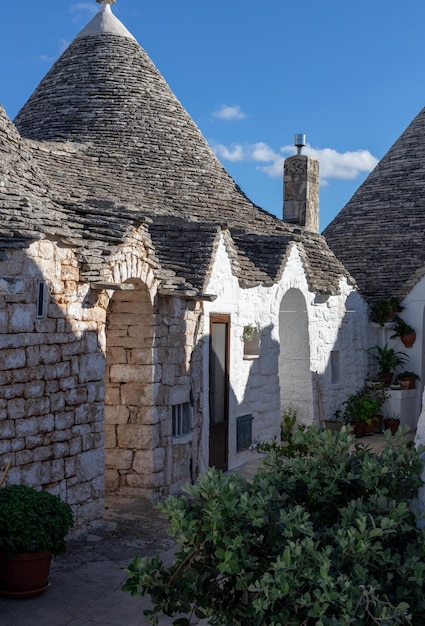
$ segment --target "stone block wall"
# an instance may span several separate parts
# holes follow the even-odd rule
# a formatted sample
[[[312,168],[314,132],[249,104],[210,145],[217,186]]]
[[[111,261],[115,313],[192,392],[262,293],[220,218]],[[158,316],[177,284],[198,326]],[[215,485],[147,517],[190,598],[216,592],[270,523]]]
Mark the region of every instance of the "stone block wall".
[[[89,289],[80,285],[78,264],[72,250],[49,241],[40,241],[31,245],[28,249],[6,249],[6,259],[0,262],[0,473],[10,460],[12,465],[7,478],[7,483],[18,483],[46,489],[57,494],[71,505],[74,511],[77,527],[103,517],[104,476],[103,445],[104,355],[97,340],[103,323],[97,309],[82,308],[81,304]],[[46,284],[46,308],[44,317],[37,317],[37,297],[40,280]]]
[[[115,292],[109,306],[106,329],[107,362],[106,373],[105,424],[106,490],[126,495],[162,496],[178,488],[190,479],[196,460],[198,434],[201,422],[199,411],[200,384],[202,379],[200,350],[196,351],[195,335],[200,307],[178,298],[157,296],[152,303],[150,294],[144,285],[139,284],[134,291]],[[172,425],[172,406],[190,402],[193,406],[193,431],[188,442],[173,440]]]

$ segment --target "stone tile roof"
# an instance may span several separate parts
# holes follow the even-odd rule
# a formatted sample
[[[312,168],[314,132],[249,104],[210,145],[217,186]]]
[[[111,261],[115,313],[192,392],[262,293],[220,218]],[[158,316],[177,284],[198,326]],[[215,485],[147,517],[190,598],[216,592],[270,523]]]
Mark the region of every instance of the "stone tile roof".
[[[7,116],[4,110],[0,105],[0,240],[4,245],[6,241],[11,245],[23,245],[30,240],[41,239],[47,234],[64,237],[69,236],[70,232],[66,227],[66,220],[61,207],[53,202],[49,196],[49,184],[47,178],[43,176],[36,164],[29,148]]]
[[[323,232],[331,248],[356,280],[360,290],[370,302],[395,296],[401,299],[405,297],[420,278],[425,275],[425,248],[424,244],[425,222],[425,107],[415,118],[389,150],[342,210]]]
[[[178,290],[201,291],[207,285],[214,250],[221,230],[225,230],[235,272],[243,285],[271,284],[279,279],[292,245],[298,245],[311,288],[329,293],[338,293],[340,278],[348,274],[329,249],[323,237],[309,230],[288,225],[252,203],[221,165],[194,122],[176,98],[146,53],[132,37],[120,35],[117,24],[103,32],[96,27],[83,30],[54,65],[16,117],[15,123],[25,140],[20,142],[40,173],[40,180],[48,180],[53,212],[58,205],[66,213],[71,242],[79,244],[85,280],[100,280],[107,259],[117,253],[122,242],[142,238],[162,283]]]

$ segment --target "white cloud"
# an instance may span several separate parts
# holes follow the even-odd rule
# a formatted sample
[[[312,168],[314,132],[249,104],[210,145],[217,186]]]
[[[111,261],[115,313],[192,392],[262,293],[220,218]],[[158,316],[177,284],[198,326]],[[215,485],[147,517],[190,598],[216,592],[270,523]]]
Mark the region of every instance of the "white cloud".
[[[303,150],[304,154],[316,157],[319,161],[322,184],[326,184],[326,179],[355,179],[360,173],[369,172],[375,167],[379,160],[367,150],[363,149],[355,151],[349,151],[341,153],[331,148],[313,148],[308,144]],[[282,177],[284,159],[296,153],[296,147],[291,145],[283,146],[278,153],[265,143],[261,142],[253,144],[233,144],[228,148],[220,143],[213,147],[218,157],[225,160],[243,162],[259,162],[258,169],[272,177]],[[259,163],[268,163],[263,166]]]
[[[333,149],[329,148],[318,149],[307,145],[303,151],[306,154],[315,157],[319,160],[321,177],[326,178],[347,179],[345,180],[355,179],[361,172],[369,172],[378,164],[378,159],[371,154],[368,150],[362,149],[355,151],[349,151],[340,153]],[[294,154],[296,150],[294,146],[284,146],[281,150],[282,153],[287,155]]]
[[[222,105],[217,111],[213,112],[213,117],[220,119],[229,121],[230,120],[238,120],[246,118],[246,115],[242,111],[239,105],[232,106]]]
[[[213,149],[218,157],[227,160],[235,162],[249,161],[266,163],[267,162],[278,162],[283,163],[284,158],[263,142],[259,142],[254,144],[233,144],[229,147],[227,147],[222,144],[212,144]],[[260,168],[266,171],[270,166],[265,166]]]
[[[94,14],[98,12],[99,8],[92,2],[79,2],[70,6],[69,11],[73,13],[81,11],[87,11],[92,14]]]
[[[213,149],[218,157],[228,161],[235,162],[246,161],[247,159],[244,151],[244,147],[239,144],[233,144],[229,147],[227,147],[222,144],[213,144]]]

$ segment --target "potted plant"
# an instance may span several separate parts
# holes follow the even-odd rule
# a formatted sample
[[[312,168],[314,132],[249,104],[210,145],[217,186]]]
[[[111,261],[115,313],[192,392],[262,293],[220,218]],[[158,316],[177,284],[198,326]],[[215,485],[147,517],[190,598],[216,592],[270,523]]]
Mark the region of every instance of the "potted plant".
[[[388,347],[388,343],[383,346],[376,345],[369,349],[368,352],[373,360],[378,364],[378,378],[384,382],[387,385],[391,384],[395,369],[400,366],[404,365],[408,358],[406,353],[398,351],[393,348]]]
[[[328,418],[324,420],[324,428],[333,432],[339,432],[346,423],[346,422],[342,414],[342,410],[338,408],[335,412],[333,417]]]
[[[387,322],[391,322],[396,314],[397,313],[402,311],[404,307],[401,306],[397,298],[392,297],[388,300],[379,300],[373,304],[370,310],[370,320],[376,323],[383,327]]]
[[[351,424],[355,435],[359,437],[365,434],[373,434],[375,427],[375,419],[378,415],[381,404],[379,400],[370,393],[371,390],[365,386],[355,393],[349,395],[347,399],[343,404],[345,407],[343,416],[345,420]]]
[[[384,417],[384,426],[386,430],[390,429],[393,436],[397,431],[398,431],[400,423],[400,417],[398,414],[392,413],[394,414],[385,414]]]
[[[53,494],[23,485],[10,485],[0,488],[0,585],[1,593],[10,597],[32,597],[40,594],[46,590],[52,555],[63,553],[66,547],[65,539],[73,524],[73,515],[69,505]]]
[[[411,326],[401,318],[399,316],[395,316],[395,322],[393,328],[393,333],[390,338],[400,338],[405,347],[412,347],[415,341],[416,337],[416,333],[413,327]]]
[[[406,370],[399,374],[397,378],[402,389],[414,389],[416,386],[416,380],[419,380],[419,376],[415,373],[411,371]]]

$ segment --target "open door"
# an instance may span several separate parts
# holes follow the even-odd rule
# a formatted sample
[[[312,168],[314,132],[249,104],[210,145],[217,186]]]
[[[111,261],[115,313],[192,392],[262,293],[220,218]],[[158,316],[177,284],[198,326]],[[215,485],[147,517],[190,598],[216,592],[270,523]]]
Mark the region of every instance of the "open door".
[[[225,471],[228,467],[228,419],[229,397],[229,345],[230,317],[226,315],[215,315],[210,317],[210,350],[209,377],[210,381],[209,392],[210,433],[209,442],[209,465]]]

